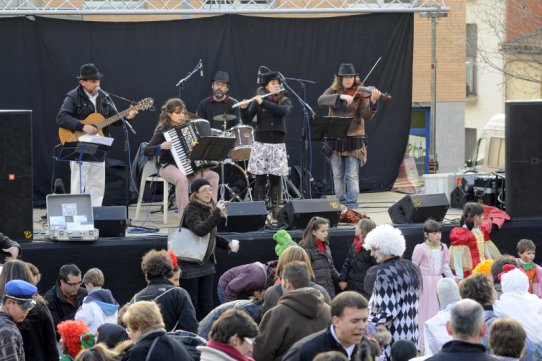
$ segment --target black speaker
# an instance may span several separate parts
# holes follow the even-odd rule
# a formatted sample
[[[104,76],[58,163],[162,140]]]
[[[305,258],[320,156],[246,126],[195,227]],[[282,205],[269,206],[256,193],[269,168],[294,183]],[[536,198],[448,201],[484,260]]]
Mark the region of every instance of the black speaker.
[[[429,194],[407,195],[392,206],[388,210],[391,219],[394,224],[411,223],[425,222],[429,217],[437,221],[442,221],[449,207],[448,199],[444,193],[437,193],[435,194]]]
[[[311,199],[293,200],[287,203],[277,214],[277,220],[279,224],[287,224],[289,229],[304,229],[312,217],[317,216],[329,219],[331,228],[337,226],[341,210],[339,201],[335,198],[324,198],[320,199]]]
[[[32,143],[32,110],[18,110],[8,111],[0,110],[0,125],[3,129],[0,133],[0,142],[2,149],[0,153],[0,232],[17,241],[27,241],[33,239],[33,216]]]
[[[542,101],[507,101],[505,107],[505,152],[506,174],[506,211],[513,220],[542,220],[542,203],[538,197],[540,193],[540,181],[542,177],[542,143],[537,135],[542,134]]]
[[[105,206],[103,207],[93,207],[94,226],[99,230],[99,237],[124,237],[126,233],[127,223],[127,215],[125,206]]]
[[[454,208],[463,209],[465,204],[468,202],[470,202],[474,201],[474,194],[471,189],[471,191],[466,191],[462,185],[458,186],[451,192],[450,197],[450,204],[452,208]]]
[[[264,226],[267,215],[267,210],[264,201],[255,201],[251,202],[231,202],[226,205],[227,213],[227,219],[222,221],[218,228],[218,232],[241,232],[256,231],[262,229]]]

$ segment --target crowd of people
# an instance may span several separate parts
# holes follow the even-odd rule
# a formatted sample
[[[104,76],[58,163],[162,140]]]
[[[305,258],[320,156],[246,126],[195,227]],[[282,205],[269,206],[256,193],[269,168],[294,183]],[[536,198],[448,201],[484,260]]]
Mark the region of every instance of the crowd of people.
[[[115,290],[105,289],[106,279],[101,269],[92,268],[83,273],[74,263],[60,266],[57,282],[41,297],[37,292],[40,270],[20,259],[21,253],[17,243],[3,236],[2,250],[12,250],[0,273],[1,310],[0,316],[0,360],[238,360],[243,361],[304,360],[511,360],[536,361],[542,359],[542,301],[539,296],[541,267],[534,262],[536,248],[533,240],[521,239],[517,245],[517,257],[499,254],[482,224],[483,216],[474,204],[466,204],[460,226],[450,232],[451,247],[464,247],[462,252],[449,250],[442,238],[440,224],[430,219],[423,225],[424,239],[416,246],[411,260],[403,258],[407,243],[400,230],[390,225],[378,225],[365,218],[357,224],[351,248],[342,267],[335,268],[332,255],[333,242],[328,236],[329,221],[321,217],[311,218],[300,242],[289,241],[275,259],[236,266],[219,277],[218,288],[214,289],[214,263],[187,265],[167,250],[151,250],[142,257],[141,270],[148,285],[124,305],[119,305],[114,296]],[[220,209],[202,207],[207,203],[193,196],[200,208],[186,213],[187,227],[193,222],[207,233],[216,232],[215,218],[220,218]],[[210,258],[221,237],[215,234],[208,251]],[[210,186],[207,180],[200,179],[195,192]],[[466,235],[460,244],[452,238],[461,233]],[[193,278],[208,278],[201,285]],[[215,293],[221,304],[212,305]],[[229,248],[232,242],[224,239],[223,246]],[[181,286],[173,283],[177,273]],[[186,271],[188,286],[184,287]]]

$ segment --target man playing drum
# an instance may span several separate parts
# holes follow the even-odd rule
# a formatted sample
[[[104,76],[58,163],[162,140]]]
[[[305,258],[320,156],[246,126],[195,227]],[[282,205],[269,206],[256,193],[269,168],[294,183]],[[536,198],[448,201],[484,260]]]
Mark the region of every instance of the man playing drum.
[[[228,95],[228,91],[231,84],[229,78],[229,73],[222,71],[217,71],[211,82],[212,95],[209,97],[202,100],[199,104],[196,112],[199,118],[205,119],[210,122],[211,128],[223,131],[239,124],[239,108],[232,108],[232,105],[238,101]]]

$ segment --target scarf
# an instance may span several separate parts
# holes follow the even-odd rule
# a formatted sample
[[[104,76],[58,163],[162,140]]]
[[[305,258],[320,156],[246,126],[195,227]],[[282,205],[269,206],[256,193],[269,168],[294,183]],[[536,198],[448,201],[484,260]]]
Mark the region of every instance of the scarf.
[[[325,254],[326,253],[325,250],[325,246],[324,242],[321,242],[323,241],[317,239],[315,243],[316,243],[317,248],[323,253]]]
[[[355,236],[354,239],[354,250],[356,254],[360,253],[361,250],[363,246],[363,242],[361,238],[359,236]]]
[[[250,357],[242,354],[236,349],[233,346],[212,340],[208,340],[206,346],[217,350],[218,350],[239,361],[255,361]]]

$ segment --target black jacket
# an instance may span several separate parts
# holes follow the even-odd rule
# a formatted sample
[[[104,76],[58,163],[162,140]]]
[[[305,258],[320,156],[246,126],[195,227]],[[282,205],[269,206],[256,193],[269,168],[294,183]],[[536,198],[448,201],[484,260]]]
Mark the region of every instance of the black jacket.
[[[133,296],[130,303],[141,301],[153,301],[159,304],[167,332],[175,329],[179,329],[196,333],[198,329],[198,323],[196,319],[195,310],[187,291],[182,288],[174,286],[170,281],[165,278],[158,278],[150,280],[148,286]]]
[[[79,288],[75,301],[73,305],[66,300],[60,291],[59,280],[56,283],[52,288],[47,291],[43,297],[47,303],[49,309],[56,329],[57,324],[65,320],[73,320],[77,311],[81,306],[84,299],[87,295],[87,291],[83,288]]]
[[[116,115],[117,113],[113,108],[109,100],[104,97],[102,93],[99,94],[96,100],[96,109],[88,97],[83,88],[79,85],[74,89],[68,92],[60,109],[56,119],[56,122],[59,127],[74,131],[82,131],[84,124],[80,122],[93,113],[100,113],[106,118]],[[103,128],[104,134],[108,135],[107,127]]]
[[[256,115],[255,141],[276,144],[284,142],[286,131],[285,118],[291,109],[291,102],[289,98],[284,98],[282,103],[278,104],[266,98],[264,98],[259,106],[256,101],[251,102],[249,107],[241,110],[241,115],[243,123],[250,125],[254,116]]]
[[[189,203],[185,209],[183,219],[183,226],[189,229],[198,236],[204,236],[210,233],[208,248],[204,260],[202,264],[187,262],[181,262],[180,266],[182,270],[182,279],[191,279],[206,276],[216,273],[214,264],[216,263],[215,251],[217,246],[225,250],[229,250],[229,240],[217,234],[217,227],[220,223],[222,219],[221,213],[216,207],[212,209],[208,206],[196,200]]]
[[[315,282],[325,288],[332,300],[335,296],[336,292],[336,286],[338,286],[338,282],[339,274],[334,265],[329,246],[326,245],[325,249],[325,253],[323,253],[317,248],[311,248],[303,247],[309,256],[315,277]]]
[[[154,330],[145,335],[135,344],[129,349],[123,357],[121,361],[162,361],[166,360],[185,361],[192,361],[192,358],[182,343],[176,339],[166,334],[165,330]],[[153,342],[158,338],[151,353],[148,355]]]
[[[223,130],[223,122],[214,120],[213,119],[215,116],[225,114],[231,114],[236,116],[236,119],[226,122],[226,128],[228,129],[239,124],[239,108],[231,108],[238,101],[233,98],[228,96],[222,101],[214,101],[214,98],[212,96],[201,100],[197,108],[196,113],[199,118],[205,119],[209,121],[211,127],[219,130]]]
[[[332,337],[330,330],[330,325],[323,330],[312,334],[296,342],[285,355],[282,360],[285,361],[312,361],[317,354],[329,351],[337,351],[343,353],[347,358],[348,356],[346,350]],[[357,351],[357,346],[356,344],[352,354],[353,356]]]
[[[377,264],[376,260],[370,254],[370,252],[363,248],[359,253],[355,253],[354,244],[352,244],[349,250],[349,252],[343,265],[340,273],[339,280],[348,282],[347,290],[358,291],[368,299],[370,298],[370,293],[366,292],[364,288],[364,281],[369,268]]]
[[[32,309],[22,323],[17,324],[23,338],[23,346],[26,360],[39,361],[59,361],[59,355],[56,342],[56,334],[51,313],[44,302],[37,300],[36,306]]]
[[[481,344],[476,344],[460,341],[453,340],[444,344],[438,353],[427,359],[427,361],[452,361],[456,360],[461,361],[465,360],[472,361],[485,361],[498,360],[497,358],[487,354],[485,347]]]

